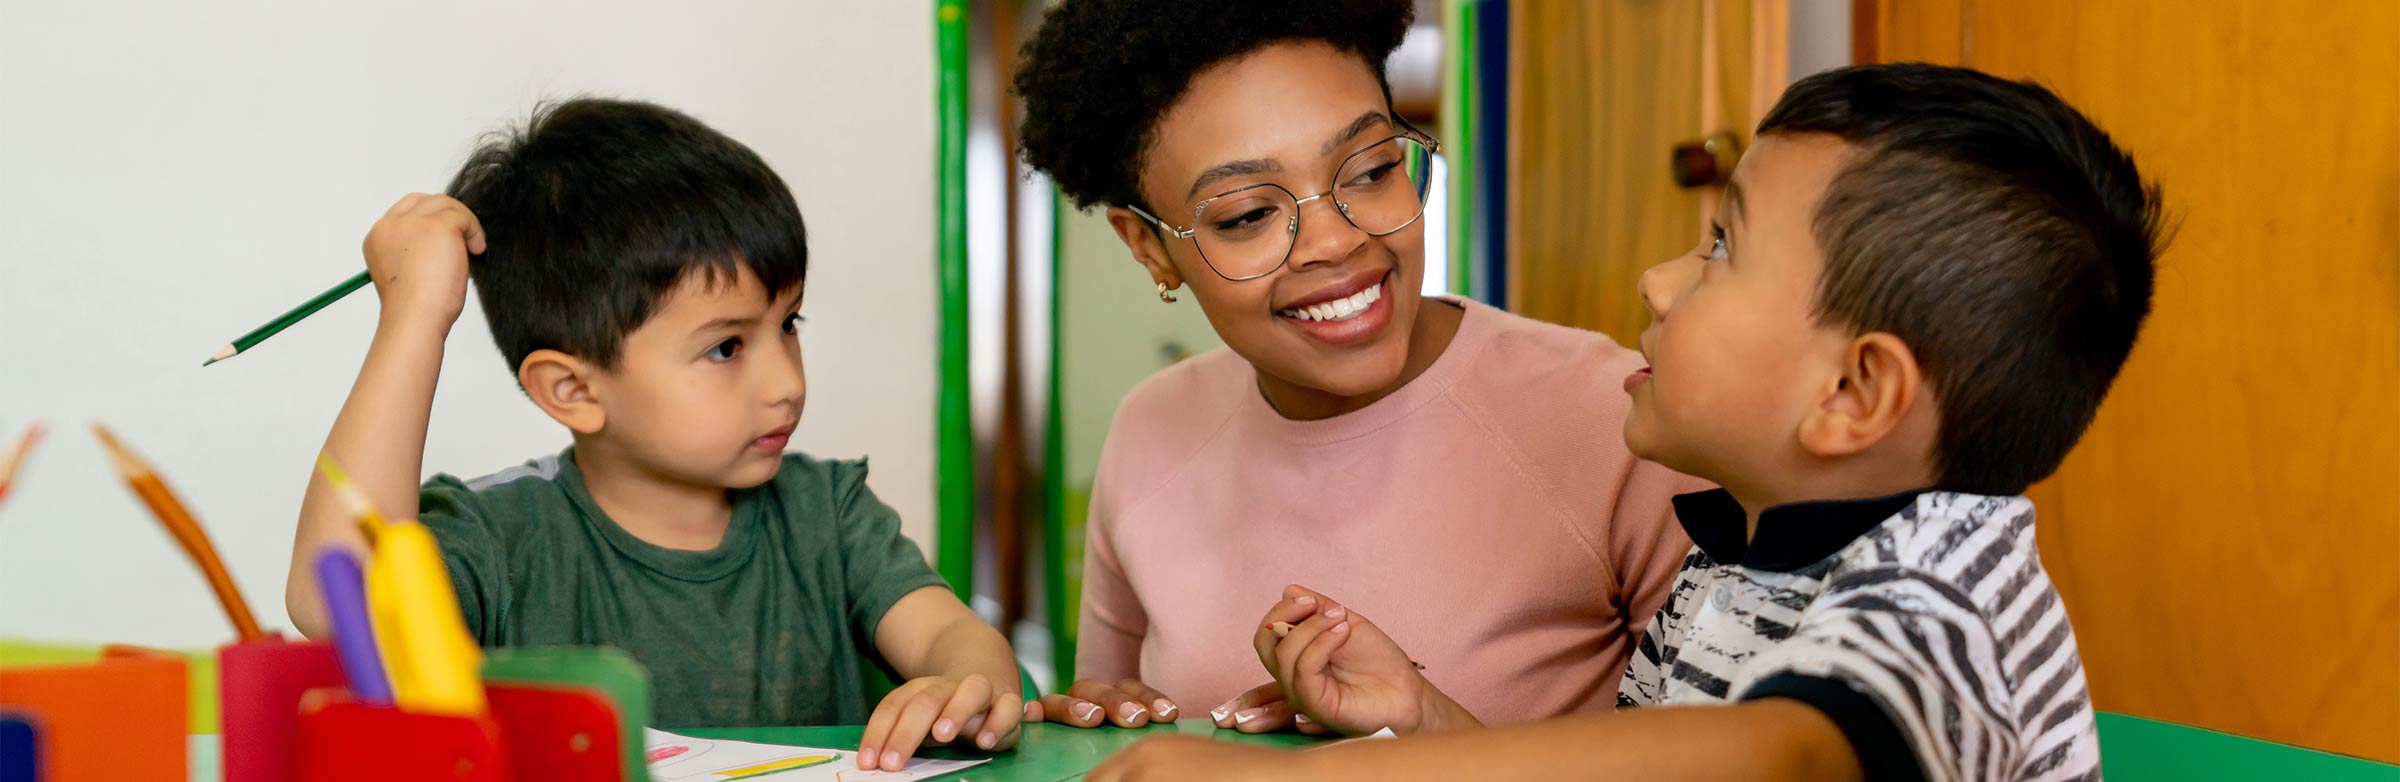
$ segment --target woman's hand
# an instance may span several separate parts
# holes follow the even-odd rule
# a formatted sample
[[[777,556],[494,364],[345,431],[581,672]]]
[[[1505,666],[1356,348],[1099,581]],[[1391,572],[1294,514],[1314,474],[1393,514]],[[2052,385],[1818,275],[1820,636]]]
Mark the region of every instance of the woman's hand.
[[[1180,712],[1179,707],[1163,694],[1137,680],[1125,679],[1113,684],[1083,678],[1072,684],[1067,693],[1048,695],[1026,705],[1026,720],[1088,728],[1107,723],[1129,728],[1140,727],[1155,722],[1172,723]]]
[[[1402,735],[1475,723],[1474,718],[1424,678],[1414,660],[1374,623],[1319,593],[1296,585],[1287,587],[1284,600],[1269,609],[1254,634],[1254,646],[1262,664],[1279,681],[1293,708],[1325,727],[1351,736],[1388,728]]]

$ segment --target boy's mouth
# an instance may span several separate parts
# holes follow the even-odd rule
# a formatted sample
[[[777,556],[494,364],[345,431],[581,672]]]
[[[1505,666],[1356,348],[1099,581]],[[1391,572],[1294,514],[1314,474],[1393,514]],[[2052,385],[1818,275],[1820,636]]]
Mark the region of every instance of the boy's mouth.
[[[1623,389],[1629,393],[1637,387],[1649,381],[1652,374],[1652,367],[1645,366],[1635,370],[1626,377],[1623,382]]]
[[[779,453],[783,451],[789,442],[790,436],[797,424],[787,424],[767,434],[754,439],[750,445],[751,448],[768,452]]]

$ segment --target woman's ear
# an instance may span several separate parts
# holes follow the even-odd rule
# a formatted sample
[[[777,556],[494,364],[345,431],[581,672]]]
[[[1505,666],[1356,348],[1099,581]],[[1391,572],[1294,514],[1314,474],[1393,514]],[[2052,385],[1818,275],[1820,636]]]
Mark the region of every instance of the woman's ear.
[[[593,381],[597,379],[597,368],[579,359],[559,351],[546,349],[533,352],[520,363],[518,381],[531,400],[556,421],[578,434],[589,435],[600,431],[606,422],[606,415],[597,398],[598,394]]]
[[[1128,208],[1120,206],[1110,206],[1105,213],[1112,228],[1134,257],[1146,270],[1156,283],[1171,291],[1184,285],[1183,278],[1167,252],[1162,235],[1155,225]]]
[[[1804,418],[1799,431],[1802,448],[1817,457],[1842,457],[1862,452],[1877,445],[1906,423],[1918,405],[1924,379],[1911,349],[1891,333],[1877,332],[1858,336],[1844,345],[1839,374],[1832,379],[1815,408]]]

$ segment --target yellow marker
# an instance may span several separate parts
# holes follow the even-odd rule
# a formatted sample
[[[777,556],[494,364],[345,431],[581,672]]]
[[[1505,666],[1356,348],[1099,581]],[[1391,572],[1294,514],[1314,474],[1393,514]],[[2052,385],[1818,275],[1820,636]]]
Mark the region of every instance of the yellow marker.
[[[399,707],[404,711],[474,717],[485,712],[486,704],[480,675],[481,653],[464,625],[455,593],[431,532],[419,522],[407,521],[385,525],[367,576],[368,598],[378,646]]]

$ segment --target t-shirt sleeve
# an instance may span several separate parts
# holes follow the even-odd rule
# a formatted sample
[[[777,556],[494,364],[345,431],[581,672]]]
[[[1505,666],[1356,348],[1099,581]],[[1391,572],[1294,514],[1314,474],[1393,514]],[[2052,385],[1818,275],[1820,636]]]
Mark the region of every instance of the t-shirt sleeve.
[[[946,581],[929,565],[918,546],[901,533],[898,513],[878,498],[866,484],[868,469],[863,461],[833,463],[832,494],[839,525],[840,543],[846,588],[846,609],[851,627],[871,647],[878,626],[885,613],[905,595],[928,586],[947,587]]]
[[[460,605],[465,624],[480,644],[490,645],[506,623],[509,598],[505,550],[493,526],[493,513],[483,498],[455,477],[443,474],[430,479],[420,488],[419,519],[433,533]]]
[[[1870,778],[1997,779],[2015,776],[2025,742],[2009,712],[2011,700],[1991,629],[1964,591],[1928,573],[1903,567],[1880,567],[1839,575],[1802,615],[1791,636],[1748,661],[1733,688],[1743,701],[1782,696],[1807,703],[1832,719],[1849,740]]]
[[[1122,567],[1113,531],[1121,514],[1116,485],[1112,484],[1105,464],[1096,483],[1086,527],[1082,588],[1076,637],[1076,677],[1112,682],[1127,678],[1139,678],[1140,648],[1148,626],[1147,613]]]

